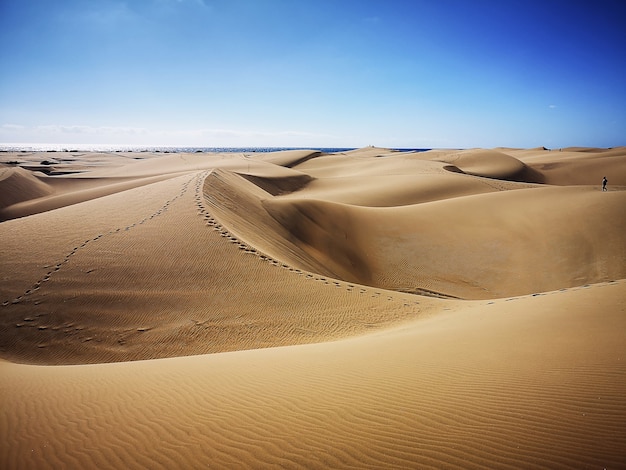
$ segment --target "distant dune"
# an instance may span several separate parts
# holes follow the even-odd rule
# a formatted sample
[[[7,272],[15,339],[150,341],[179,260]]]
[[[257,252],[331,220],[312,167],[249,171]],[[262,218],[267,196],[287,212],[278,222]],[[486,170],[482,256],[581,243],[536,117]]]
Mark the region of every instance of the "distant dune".
[[[2,166],[0,169],[0,183],[2,190],[0,193],[0,208],[4,208],[20,202],[35,199],[46,196],[52,193],[53,189],[41,179],[37,177],[34,173],[19,167],[12,167]]]
[[[332,155],[306,150],[265,153],[62,153],[44,162],[44,154],[3,153],[0,157],[1,321],[0,346],[1,468],[623,468],[626,461],[626,221],[626,148],[483,149],[404,152],[371,147]],[[608,192],[601,191],[602,177],[608,177]]]

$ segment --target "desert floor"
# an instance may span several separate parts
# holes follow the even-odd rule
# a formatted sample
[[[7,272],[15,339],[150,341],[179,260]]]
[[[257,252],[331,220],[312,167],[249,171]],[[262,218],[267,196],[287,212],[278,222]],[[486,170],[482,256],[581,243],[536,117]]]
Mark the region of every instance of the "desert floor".
[[[0,468],[23,468],[626,468],[626,148],[514,149],[510,148],[403,152],[371,147],[337,154],[304,150],[267,153],[0,153]],[[600,189],[603,176],[608,178],[607,192]]]

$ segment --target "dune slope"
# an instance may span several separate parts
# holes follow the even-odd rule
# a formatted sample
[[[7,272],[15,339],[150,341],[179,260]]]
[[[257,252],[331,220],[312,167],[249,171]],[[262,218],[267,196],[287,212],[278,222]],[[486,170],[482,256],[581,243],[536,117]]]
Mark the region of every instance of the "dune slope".
[[[450,312],[397,329],[338,342],[155,361],[86,366],[42,367],[0,363],[1,388],[4,412],[0,458],[7,468],[55,468],[66,465],[94,468],[246,467],[329,468],[620,468],[626,456],[626,410],[623,393],[626,382],[623,282],[514,300],[465,304],[449,303]]]

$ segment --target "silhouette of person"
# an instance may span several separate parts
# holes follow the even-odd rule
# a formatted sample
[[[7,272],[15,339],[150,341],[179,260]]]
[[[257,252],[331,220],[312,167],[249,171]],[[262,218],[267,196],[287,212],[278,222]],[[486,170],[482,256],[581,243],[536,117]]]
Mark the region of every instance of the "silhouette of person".
[[[606,188],[608,180],[607,180],[606,176],[604,176],[602,182],[602,191],[607,191],[607,188]]]

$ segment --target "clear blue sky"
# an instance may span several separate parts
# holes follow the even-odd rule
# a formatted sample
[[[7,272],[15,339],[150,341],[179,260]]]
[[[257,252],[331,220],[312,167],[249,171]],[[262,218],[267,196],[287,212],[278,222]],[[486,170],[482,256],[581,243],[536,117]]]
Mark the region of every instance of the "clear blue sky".
[[[220,146],[311,146],[458,147],[613,146],[626,145],[626,2],[622,0],[109,0],[0,0],[0,142]]]

